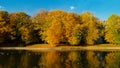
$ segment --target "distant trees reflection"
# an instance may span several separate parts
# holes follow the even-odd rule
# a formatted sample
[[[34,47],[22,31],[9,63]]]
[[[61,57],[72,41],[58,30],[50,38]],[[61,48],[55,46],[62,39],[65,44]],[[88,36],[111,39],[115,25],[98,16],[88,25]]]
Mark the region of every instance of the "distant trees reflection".
[[[3,68],[103,68],[101,67],[108,68],[119,68],[120,64],[120,53],[118,52],[104,52],[88,51],[59,51],[51,50],[49,51],[42,51],[38,52],[24,51],[0,51],[0,67]]]

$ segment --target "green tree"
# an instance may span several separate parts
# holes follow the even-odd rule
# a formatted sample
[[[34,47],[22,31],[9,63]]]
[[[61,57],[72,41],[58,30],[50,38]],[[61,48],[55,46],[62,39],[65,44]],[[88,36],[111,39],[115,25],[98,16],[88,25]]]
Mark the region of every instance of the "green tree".
[[[119,28],[120,24],[120,17],[118,15],[114,14],[110,15],[107,21],[105,32],[105,40],[110,43],[118,43],[119,45],[120,41],[120,35],[119,37],[120,33],[120,26]]]

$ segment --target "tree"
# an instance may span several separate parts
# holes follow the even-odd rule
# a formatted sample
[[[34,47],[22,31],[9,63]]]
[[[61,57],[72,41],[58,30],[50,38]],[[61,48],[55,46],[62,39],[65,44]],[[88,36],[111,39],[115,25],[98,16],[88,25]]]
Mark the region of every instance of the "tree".
[[[35,27],[33,28],[34,30],[33,29],[34,37],[34,41],[35,39],[37,43],[38,42],[41,41],[39,40],[44,41],[43,39],[44,37],[42,34],[42,33],[45,29],[46,26],[44,25],[48,25],[46,23],[46,18],[48,13],[49,12],[45,10],[41,10],[30,19],[32,19],[32,23],[34,24],[31,24]],[[41,40],[41,39],[42,39],[43,40]]]
[[[98,26],[97,28],[98,19],[92,14],[88,12],[84,12],[86,13],[82,13],[80,16],[81,23],[80,24],[82,25],[82,29],[84,34],[83,38],[82,38],[86,44],[94,44],[96,40],[97,40],[99,35],[98,32]]]
[[[104,43],[106,43],[105,36],[105,31],[106,25],[106,21],[101,21],[103,20],[99,21],[98,26],[99,37],[97,41],[97,44]]]
[[[14,35],[12,36],[14,36],[16,41],[23,42],[25,42],[27,44],[31,42],[32,37],[31,33],[32,35],[31,30],[32,32],[32,27],[31,23],[30,16],[23,12],[15,12],[17,13],[13,13],[9,14],[10,21],[10,25],[11,25],[13,31],[10,33]]]
[[[15,20],[15,16],[16,18],[15,13],[10,13],[8,14],[9,20],[9,25],[11,29],[11,30],[9,34],[11,38],[11,40],[14,40],[15,42],[16,36],[15,38],[16,34],[16,30],[15,26],[16,28]]]
[[[48,43],[52,45],[57,44],[61,43],[60,42],[63,38],[62,34],[63,36],[63,31],[61,23],[56,20],[54,20],[53,22],[52,20],[51,27],[50,25],[49,29],[46,30],[46,35],[47,35],[45,39]]]
[[[79,15],[78,14],[70,13],[68,13],[65,18],[64,21],[64,26],[65,32],[64,32],[65,34],[65,38],[67,41],[68,42],[72,45],[76,45],[80,44],[80,42],[82,37],[81,24],[80,26]]]
[[[120,26],[119,28],[120,24],[120,17],[118,15],[114,14],[110,15],[112,16],[108,16],[110,17],[108,18],[106,27],[105,32],[106,32],[105,35],[105,40],[110,43],[118,43],[119,45],[120,41],[120,35],[119,37],[120,33]]]
[[[9,39],[9,36],[7,35],[11,30],[10,26],[9,28],[9,23],[8,12],[6,11],[0,11],[0,43],[5,42],[6,39]]]
[[[55,45],[60,43],[61,42],[67,42],[72,45],[78,45],[80,43],[82,35],[82,33],[80,29],[81,24],[80,26],[79,21],[79,16],[76,14],[72,13],[68,13],[64,11],[58,10],[55,10],[48,12],[46,19],[46,21],[44,27],[42,29],[42,33],[41,31],[42,37],[42,39],[46,41],[48,43],[52,45]]]
[[[66,14],[66,12],[58,10],[54,10],[49,12],[48,13],[46,19],[46,21],[44,27],[42,29],[42,33],[41,31],[42,36],[42,40],[46,41],[48,43],[52,46],[56,46],[55,45],[60,43],[63,39],[64,32],[62,31],[64,31],[64,27],[62,26],[64,26],[62,20],[63,19],[65,14]]]
[[[71,45],[76,45],[80,44],[82,37],[83,32],[82,32],[80,24],[76,24],[76,26],[75,24],[71,34],[71,37],[68,37],[69,40],[68,40]]]

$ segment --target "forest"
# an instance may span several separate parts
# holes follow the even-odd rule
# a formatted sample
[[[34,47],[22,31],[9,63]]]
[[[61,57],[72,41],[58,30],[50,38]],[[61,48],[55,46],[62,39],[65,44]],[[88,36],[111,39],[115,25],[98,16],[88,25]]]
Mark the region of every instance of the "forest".
[[[108,18],[107,20],[101,20],[96,17],[95,16],[95,15],[90,12],[84,12],[80,14],[75,13],[73,12],[69,12],[61,10],[53,10],[49,11],[45,10],[41,10],[32,16],[29,16],[27,13],[23,12],[14,12],[10,13],[6,11],[2,11],[1,9],[0,14],[0,44],[9,43],[15,43],[19,45],[21,43],[25,45],[32,44],[37,44],[35,43],[44,44],[48,44],[52,46],[56,46],[59,44],[67,44],[71,46],[72,45],[77,45],[81,46],[85,45],[104,44],[104,43],[111,44],[119,44],[120,42],[120,16],[116,14],[111,14]]]

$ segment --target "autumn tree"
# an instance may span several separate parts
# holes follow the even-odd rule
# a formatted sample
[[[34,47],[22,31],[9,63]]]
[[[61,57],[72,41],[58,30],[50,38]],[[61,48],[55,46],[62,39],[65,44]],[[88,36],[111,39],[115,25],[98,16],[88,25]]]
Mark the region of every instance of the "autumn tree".
[[[72,13],[68,13],[64,11],[58,10],[52,10],[54,11],[49,11],[47,15],[44,27],[42,29],[42,34],[41,32],[42,36],[42,39],[46,41],[48,43],[52,45],[55,45],[60,43],[61,42],[67,42],[72,45],[78,45],[80,42],[82,36],[82,32],[80,28],[81,28],[81,25],[79,23],[79,15]]]
[[[120,16],[116,15],[117,14],[113,14],[110,16],[109,17],[107,21],[105,32],[105,40],[110,43],[118,43],[119,45],[120,41]]]
[[[17,30],[15,21],[16,15],[15,13],[9,13],[8,18],[9,16],[9,25],[11,29],[10,34],[9,34],[11,38],[11,40],[15,41],[17,37],[16,38],[17,32],[16,33]]]
[[[86,13],[82,13],[80,16],[80,17],[82,28],[84,35],[82,39],[83,39],[86,44],[94,44],[96,40],[97,40],[99,35],[98,32],[98,26],[97,28],[98,19],[92,14],[88,12],[84,12]]]
[[[58,44],[62,43],[66,43],[72,45],[90,44],[95,44],[101,36],[103,39],[105,36],[105,40],[110,43],[115,43],[119,44],[120,42],[120,27],[119,29],[120,16],[114,14],[109,17],[106,25],[106,21],[104,22],[101,21],[94,16],[94,15],[89,12],[85,12],[79,15],[79,14],[72,13],[60,10],[54,10],[50,11],[42,10],[39,12],[31,17],[25,13],[23,12],[19,12],[9,13],[5,11],[0,11],[0,43],[1,43],[5,41],[16,41],[22,43],[26,43],[26,44],[34,42],[39,42],[43,41],[46,43],[50,44],[51,46],[55,46]],[[105,23],[105,25],[103,24],[104,23]]]
[[[32,27],[31,23],[30,16],[23,12],[18,12],[14,13],[10,13],[9,16],[10,20],[10,24],[13,30],[11,33],[12,33],[16,40],[17,41],[25,42],[26,44],[31,42],[32,37],[31,33],[32,35],[31,30],[32,32]]]
[[[44,31],[46,26],[44,25],[48,25],[46,23],[46,19],[48,12],[49,11],[44,10],[40,10],[39,12],[34,15],[31,19],[32,19],[32,24],[34,28],[33,27],[34,31],[33,29],[34,35],[35,38],[33,39],[37,41],[35,42],[39,42],[40,40],[43,41],[44,41],[43,38],[45,36],[42,35],[42,31]],[[41,39],[42,39],[43,40],[41,40]]]
[[[9,28],[9,23],[8,12],[6,11],[0,11],[0,43],[4,42],[6,39],[9,39],[9,36],[7,35],[11,30],[10,26]]]
[[[44,32],[41,32],[42,36],[42,39],[46,41],[48,43],[53,46],[60,43],[63,39],[63,37],[64,31],[63,33],[64,29],[64,25],[62,21],[62,20],[64,17],[66,13],[66,12],[58,10],[56,10],[48,12],[46,19],[46,21],[44,27],[43,29],[42,27],[42,31]]]
[[[74,28],[72,30],[71,37],[68,37],[68,42],[72,45],[76,45],[80,44],[81,40],[82,40],[83,32],[82,32],[80,24],[78,24],[74,25]]]
[[[65,35],[64,33],[65,38],[69,44],[70,43],[72,45],[78,45],[80,43],[82,35],[81,26],[79,23],[80,22],[79,19],[79,15],[77,14],[71,13],[67,13],[67,14],[64,19],[63,22],[64,22],[64,26],[65,32],[64,31]]]

